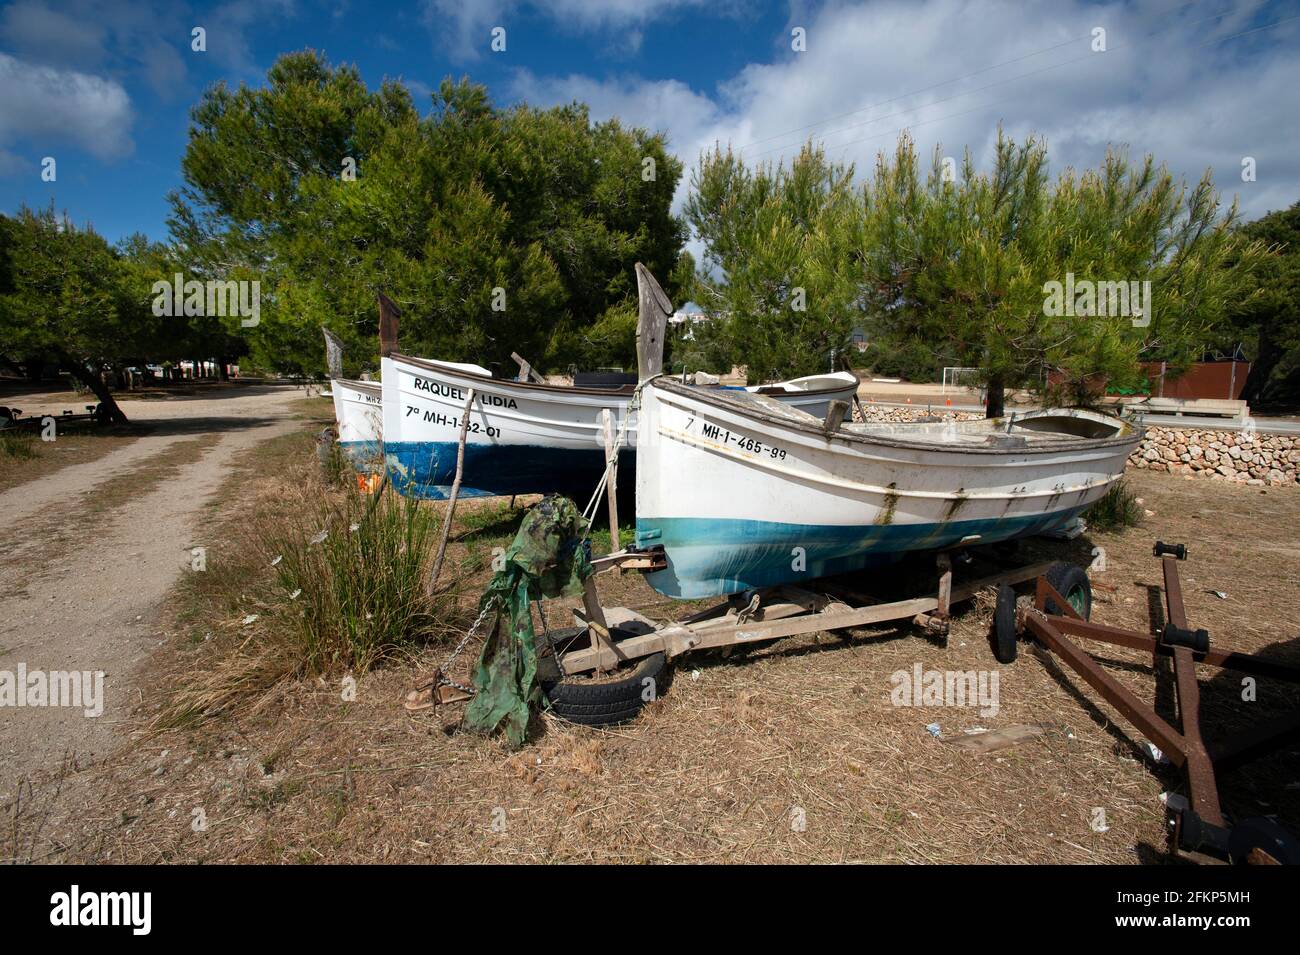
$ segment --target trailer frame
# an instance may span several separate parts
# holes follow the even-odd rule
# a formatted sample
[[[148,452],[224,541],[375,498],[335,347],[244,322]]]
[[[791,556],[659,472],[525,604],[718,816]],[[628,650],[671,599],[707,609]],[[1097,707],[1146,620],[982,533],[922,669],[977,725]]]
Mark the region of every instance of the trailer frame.
[[[951,607],[987,588],[1027,582],[1041,576],[1054,561],[1041,561],[1009,568],[954,585],[954,563],[965,563],[970,545],[937,552],[935,595],[883,602],[837,578],[816,579],[804,586],[782,585],[742,592],[675,622],[661,625],[629,608],[602,606],[595,587],[596,573],[587,578],[582,610],[573,610],[575,621],[592,631],[591,645],[558,653],[559,669],[566,677],[592,671],[602,673],[660,651],[670,660],[692,651],[733,647],[821,631],[834,631],[894,621],[911,621],[940,643],[946,645]],[[666,566],[662,549],[620,551],[592,561],[597,572],[614,569],[652,571]]]

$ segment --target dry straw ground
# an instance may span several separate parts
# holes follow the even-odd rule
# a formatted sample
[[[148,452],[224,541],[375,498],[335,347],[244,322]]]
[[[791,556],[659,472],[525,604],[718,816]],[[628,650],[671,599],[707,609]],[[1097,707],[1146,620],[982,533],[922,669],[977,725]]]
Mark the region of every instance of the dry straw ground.
[[[902,669],[992,670],[987,600],[962,608],[946,650],[903,628],[787,639],[744,660],[689,656],[678,668],[671,690],[632,724],[602,732],[540,718],[535,742],[519,752],[456,730],[457,707],[411,717],[401,709],[402,693],[445,654],[444,646],[363,676],[354,701],[343,701],[340,680],[282,679],[254,705],[196,725],[157,731],[150,726],[178,685],[202,681],[234,658],[246,613],[266,613],[277,599],[251,567],[260,560],[253,519],[311,486],[306,439],[271,444],[253,455],[219,507],[209,562],[231,600],[224,613],[200,612],[185,589],[157,621],[162,647],[123,731],[130,743],[102,764],[49,774],[16,807],[0,856],[67,861],[156,862],[961,862],[1132,863],[1167,861],[1162,791],[1182,789],[1176,771],[1154,765],[1108,707],[1027,646],[1016,664],[1000,668],[1000,709],[990,716],[968,707],[901,707],[890,704],[891,674]],[[1300,494],[1140,473],[1129,477],[1150,512],[1141,527],[1064,544],[1035,541],[1029,554],[1089,561],[1092,546],[1105,547],[1108,569],[1099,575],[1094,619],[1145,629],[1160,571],[1149,550],[1155,538],[1189,544],[1183,579],[1189,618],[1219,642],[1297,662],[1293,609],[1300,600]],[[1228,777],[1224,804],[1239,816],[1272,813],[1300,825],[1300,762],[1294,752]],[[462,626],[487,575],[487,556],[514,528],[497,502],[467,508],[451,564],[461,569]],[[1242,703],[1238,681],[1204,668],[1206,724],[1211,734],[1299,702],[1294,691],[1261,680],[1258,703]],[[1045,735],[997,753],[975,757],[949,744],[968,730],[1030,723],[1048,726]],[[632,576],[601,578],[605,598],[665,620],[684,611]],[[1170,683],[1153,681],[1147,657],[1114,649],[1107,667],[1142,697],[1170,705]],[[552,626],[566,615],[550,606]],[[1103,809],[1105,832],[1093,827]]]

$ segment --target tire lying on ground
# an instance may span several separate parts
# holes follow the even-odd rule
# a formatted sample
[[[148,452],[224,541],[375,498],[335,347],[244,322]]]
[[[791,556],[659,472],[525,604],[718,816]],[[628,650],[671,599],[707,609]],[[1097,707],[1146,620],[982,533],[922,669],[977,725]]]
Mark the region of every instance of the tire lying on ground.
[[[617,725],[634,719],[645,705],[666,692],[671,679],[671,668],[662,652],[652,654],[614,672],[597,678],[573,675],[560,678],[559,670],[551,649],[558,646],[561,650],[576,638],[580,645],[586,644],[585,627],[572,627],[537,635],[539,683],[549,703],[549,710],[557,716],[574,723],[593,726]]]
[[[1062,596],[1068,601],[1084,620],[1089,620],[1092,600],[1091,586],[1086,571],[1078,565],[1062,561],[1052,563],[1044,575],[1047,582]],[[1048,599],[1044,608],[1048,614],[1064,616],[1068,613],[1057,607],[1055,600]]]

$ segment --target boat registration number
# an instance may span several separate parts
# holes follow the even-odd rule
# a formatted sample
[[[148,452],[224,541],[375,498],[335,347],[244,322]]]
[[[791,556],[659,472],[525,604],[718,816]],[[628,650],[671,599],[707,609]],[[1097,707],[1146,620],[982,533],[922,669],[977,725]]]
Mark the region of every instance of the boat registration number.
[[[413,414],[422,415],[422,420],[455,430],[460,428],[461,422],[458,415],[446,415],[436,411],[429,411],[421,412],[418,407],[407,405],[406,410],[407,418]],[[501,429],[497,427],[470,420],[467,426],[467,434],[483,434],[490,438],[500,437]]]
[[[787,456],[787,450],[771,443],[766,443],[754,437],[735,433],[716,424],[701,423],[700,434],[705,438],[738,448],[753,455],[766,455],[775,460],[784,460]],[[690,418],[685,430],[690,432],[698,419]]]

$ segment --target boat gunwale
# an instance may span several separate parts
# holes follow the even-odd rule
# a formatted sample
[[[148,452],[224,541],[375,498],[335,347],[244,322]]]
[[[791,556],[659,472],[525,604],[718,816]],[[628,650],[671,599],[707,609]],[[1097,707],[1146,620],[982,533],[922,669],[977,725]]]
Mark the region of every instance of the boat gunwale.
[[[768,413],[758,402],[753,408],[738,407],[736,403],[702,390],[684,386],[667,376],[659,376],[644,383],[670,393],[700,401],[724,412],[730,412],[742,418],[753,418],[768,426],[819,438],[830,443],[838,440],[852,444],[875,445],[911,450],[948,453],[1005,456],[1032,454],[1053,454],[1078,450],[1100,449],[1139,444],[1145,433],[1145,427],[1097,412],[1088,413],[1118,421],[1130,433],[1102,439],[1069,438],[1042,444],[1011,448],[968,446],[951,446],[931,441],[909,440],[844,430],[826,432],[815,419],[805,422]]]
[[[382,386],[381,382],[374,382],[337,378],[332,380],[332,381],[355,390],[382,397]]]
[[[435,359],[425,359],[393,351],[386,357],[440,373],[459,375],[472,380],[487,382],[494,386],[504,386],[504,391],[514,389],[562,394],[568,393],[597,396],[632,397],[640,386],[630,384],[611,389],[571,385],[557,385],[510,379],[500,379],[444,365]],[[835,394],[849,387],[846,381],[835,386],[813,390],[786,393],[802,397]],[[860,378],[851,372],[847,372],[860,383]],[[774,387],[778,382],[759,387]],[[707,386],[693,386],[705,391]]]

